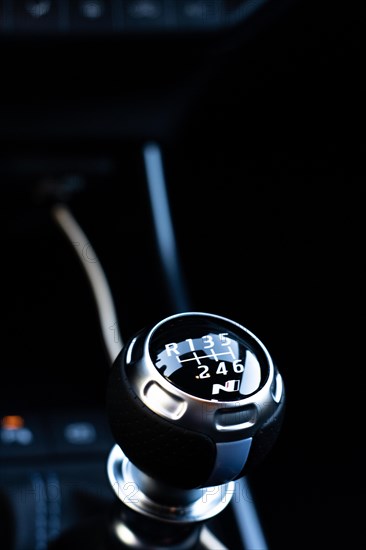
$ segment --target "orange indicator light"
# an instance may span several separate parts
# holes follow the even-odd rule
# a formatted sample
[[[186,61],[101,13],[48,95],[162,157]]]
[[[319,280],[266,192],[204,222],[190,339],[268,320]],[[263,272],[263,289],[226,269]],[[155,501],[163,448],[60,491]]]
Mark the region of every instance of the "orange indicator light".
[[[24,418],[20,416],[16,415],[10,415],[2,417],[1,426],[3,429],[14,430],[22,428],[24,425]]]

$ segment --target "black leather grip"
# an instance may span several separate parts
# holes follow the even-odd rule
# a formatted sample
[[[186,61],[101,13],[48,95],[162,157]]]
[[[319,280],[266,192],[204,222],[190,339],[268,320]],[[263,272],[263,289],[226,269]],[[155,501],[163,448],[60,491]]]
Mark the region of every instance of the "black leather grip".
[[[124,368],[124,353],[129,346],[125,346],[113,365],[107,388],[108,413],[111,429],[117,443],[135,466],[148,475],[159,481],[174,487],[184,489],[191,489],[203,486],[210,475],[216,458],[216,446],[214,441],[206,435],[179,427],[173,423],[160,417],[149,409],[138,397],[130,386]]]
[[[285,391],[284,388],[280,402],[276,407],[273,413],[257,431],[253,439],[250,452],[248,458],[244,467],[238,478],[249,473],[262,463],[275,444],[280,433],[283,422],[285,410]]]

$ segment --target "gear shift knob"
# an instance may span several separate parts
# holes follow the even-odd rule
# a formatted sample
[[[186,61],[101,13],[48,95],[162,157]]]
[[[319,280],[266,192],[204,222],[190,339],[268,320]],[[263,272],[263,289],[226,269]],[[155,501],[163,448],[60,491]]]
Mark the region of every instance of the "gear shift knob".
[[[243,476],[264,457],[274,444],[281,425],[285,401],[282,379],[267,350],[260,340],[244,327],[229,319],[208,313],[190,312],[168,317],[154,326],[141,331],[126,344],[114,363],[108,385],[107,400],[111,429],[117,443],[134,466],[157,482],[182,490],[196,489],[224,484]]]

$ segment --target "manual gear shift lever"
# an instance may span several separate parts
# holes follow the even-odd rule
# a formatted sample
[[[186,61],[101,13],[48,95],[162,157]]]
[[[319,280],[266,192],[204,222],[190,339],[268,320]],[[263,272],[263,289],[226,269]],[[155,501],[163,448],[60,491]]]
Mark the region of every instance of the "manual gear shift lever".
[[[153,327],[141,331],[126,344],[114,363],[109,380],[107,398],[110,425],[117,444],[111,451],[108,467],[110,481],[119,498],[127,507],[149,519],[178,525],[197,524],[219,513],[229,503],[234,481],[247,473],[262,460],[273,445],[280,429],[285,403],[282,379],[267,350],[257,337],[242,326],[226,318],[211,314],[194,312],[175,315],[163,320]],[[212,489],[220,487],[220,492]]]
[[[85,269],[95,296],[106,345],[113,366],[108,380],[107,411],[116,442],[109,455],[107,469],[111,485],[118,497],[106,507],[103,514],[82,519],[50,542],[50,550],[70,550],[84,546],[92,550],[119,550],[126,548],[184,550],[208,548],[225,548],[211,531],[226,525],[227,514],[217,516],[229,503],[234,493],[231,522],[240,532],[234,547],[267,547],[260,530],[254,535],[256,520],[254,507],[246,507],[246,489],[244,476],[263,459],[275,442],[281,425],[285,403],[282,379],[267,350],[257,337],[236,322],[216,315],[194,312],[177,314],[141,331],[121,349],[120,339],[110,338],[110,319],[116,318],[112,299],[105,276],[97,261],[94,269]],[[54,215],[72,243],[87,241],[86,237],[66,208],[58,205]],[[206,526],[202,522],[216,518]],[[230,533],[230,545],[236,538]]]

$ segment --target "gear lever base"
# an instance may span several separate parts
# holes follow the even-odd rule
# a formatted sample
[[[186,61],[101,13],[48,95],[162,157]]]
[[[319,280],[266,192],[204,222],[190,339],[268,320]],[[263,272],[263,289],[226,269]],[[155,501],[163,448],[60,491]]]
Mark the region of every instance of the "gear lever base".
[[[115,445],[111,451],[108,461],[107,470],[110,483],[120,501],[127,507],[144,516],[166,523],[182,524],[197,523],[207,520],[221,512],[229,503],[234,492],[234,482],[229,483],[218,486],[189,490],[180,490],[157,483],[151,478],[136,468],[129,460],[118,445]]]

